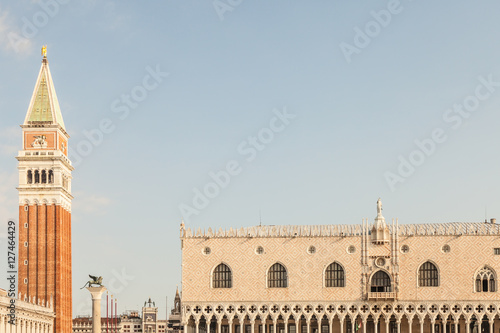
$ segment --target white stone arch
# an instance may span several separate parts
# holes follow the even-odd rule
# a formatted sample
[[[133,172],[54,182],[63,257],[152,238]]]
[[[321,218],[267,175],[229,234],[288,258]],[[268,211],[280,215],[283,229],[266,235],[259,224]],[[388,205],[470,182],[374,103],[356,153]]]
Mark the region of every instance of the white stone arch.
[[[213,284],[213,277],[215,269],[221,265],[222,264],[226,266],[229,270],[231,275],[231,287],[229,288],[215,288],[218,289],[232,289],[233,285],[234,285],[234,281],[233,277],[234,277],[233,271],[230,265],[223,261],[221,261],[214,265],[210,271],[210,280],[209,285],[210,289],[214,289]]]
[[[434,287],[440,287],[441,285],[441,274],[440,267],[434,260],[430,259],[426,259],[418,265],[416,272],[416,287],[418,288],[422,287],[419,284],[419,273],[421,268],[424,264],[428,262],[433,264],[436,268],[438,275],[438,285]]]
[[[336,260],[335,260],[326,264],[324,268],[323,267],[322,280],[322,284],[323,288],[345,288],[347,283],[347,274],[345,266],[338,261]],[[327,287],[326,284],[326,271],[329,266],[335,264],[335,263],[339,265],[342,268],[344,276],[343,281],[344,286],[342,287]]]
[[[484,264],[475,270],[473,277],[473,292],[476,293],[481,292],[476,290],[476,279],[478,275],[480,275],[482,280],[484,276],[488,275],[488,269],[489,271],[489,275],[490,273],[492,277],[493,275],[495,291],[493,292],[498,292],[498,280],[497,275],[495,269],[491,266],[487,264]],[[488,288],[490,288],[489,284],[488,283]]]
[[[274,261],[266,270],[265,278],[266,280],[266,289],[269,288],[269,272],[272,267],[276,264],[280,264],[285,270],[286,276],[286,287],[284,288],[289,288],[290,286],[290,280],[289,271],[285,264],[283,262],[279,261]]]

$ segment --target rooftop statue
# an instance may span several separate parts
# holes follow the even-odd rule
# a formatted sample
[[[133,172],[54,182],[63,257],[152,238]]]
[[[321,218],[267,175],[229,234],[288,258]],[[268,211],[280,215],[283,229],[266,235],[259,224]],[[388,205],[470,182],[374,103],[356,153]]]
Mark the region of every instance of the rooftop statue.
[[[377,216],[381,216],[382,214],[382,203],[380,197],[377,202]]]

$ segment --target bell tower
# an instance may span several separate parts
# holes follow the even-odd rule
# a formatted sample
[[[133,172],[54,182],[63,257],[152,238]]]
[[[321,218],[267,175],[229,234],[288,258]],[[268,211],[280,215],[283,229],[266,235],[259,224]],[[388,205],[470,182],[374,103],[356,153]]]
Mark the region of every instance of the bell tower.
[[[55,314],[54,332],[72,333],[72,276],[71,253],[71,173],[73,168],[68,157],[68,142],[69,136],[66,131],[52,79],[46,54],[45,46],[42,50],[43,57],[41,67],[22,128],[23,145],[17,157],[19,173],[19,256],[18,289],[22,299],[26,298],[34,303],[53,302]]]

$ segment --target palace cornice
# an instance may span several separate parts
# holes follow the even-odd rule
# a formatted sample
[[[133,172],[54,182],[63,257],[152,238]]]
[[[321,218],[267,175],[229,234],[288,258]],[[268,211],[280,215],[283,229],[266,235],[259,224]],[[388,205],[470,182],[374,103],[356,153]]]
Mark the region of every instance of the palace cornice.
[[[372,225],[354,225],[306,225],[256,226],[237,229],[230,228],[228,229],[211,230],[213,228],[192,230],[181,225],[180,234],[180,239],[195,238],[251,238],[282,237],[286,238],[305,237],[357,237],[366,234],[371,234]],[[491,223],[469,222],[451,222],[449,223],[423,224],[416,224],[398,225],[394,226],[394,230],[401,236],[411,237],[416,236],[451,236],[474,235],[500,235],[500,225]],[[388,231],[393,234],[392,228]]]

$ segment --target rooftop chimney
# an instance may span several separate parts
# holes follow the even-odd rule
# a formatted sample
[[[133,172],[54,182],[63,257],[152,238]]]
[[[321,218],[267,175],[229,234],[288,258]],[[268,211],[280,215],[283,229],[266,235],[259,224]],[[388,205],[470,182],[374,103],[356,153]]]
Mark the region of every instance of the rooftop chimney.
[[[491,224],[495,224],[496,222],[496,218],[492,218],[490,219],[491,223]]]

